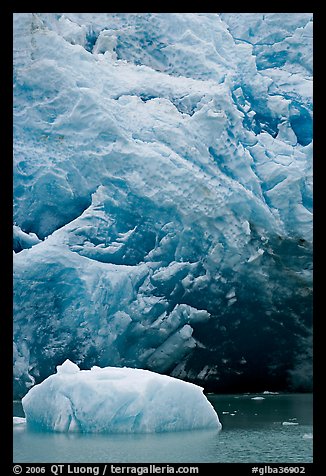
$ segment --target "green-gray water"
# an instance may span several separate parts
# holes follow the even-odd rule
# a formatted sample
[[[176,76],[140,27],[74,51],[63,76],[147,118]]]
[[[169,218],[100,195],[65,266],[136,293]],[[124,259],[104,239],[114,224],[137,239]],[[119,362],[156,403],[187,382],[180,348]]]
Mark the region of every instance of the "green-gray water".
[[[312,394],[286,394],[212,395],[207,396],[218,413],[223,429],[219,432],[208,430],[157,434],[135,435],[69,434],[32,432],[23,425],[14,425],[14,462],[94,463],[101,462],[124,463],[150,463],[253,462],[312,462]],[[21,404],[17,402],[14,406],[14,416],[23,416]],[[253,399],[259,396],[263,399]]]

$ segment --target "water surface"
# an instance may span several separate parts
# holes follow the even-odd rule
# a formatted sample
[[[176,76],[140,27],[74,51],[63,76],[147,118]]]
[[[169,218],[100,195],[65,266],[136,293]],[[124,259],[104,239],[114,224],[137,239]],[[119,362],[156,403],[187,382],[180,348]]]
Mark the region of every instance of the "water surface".
[[[223,427],[220,432],[213,430],[203,430],[169,433],[137,435],[82,434],[67,434],[39,432],[33,431],[21,425],[14,425],[14,462],[55,463],[98,463],[102,462],[123,463],[150,463],[253,462],[308,462],[312,462],[312,394],[275,394],[213,395],[207,395],[217,412]],[[20,402],[15,402],[14,407],[14,416],[24,416]],[[264,398],[260,400],[252,399],[258,396]]]

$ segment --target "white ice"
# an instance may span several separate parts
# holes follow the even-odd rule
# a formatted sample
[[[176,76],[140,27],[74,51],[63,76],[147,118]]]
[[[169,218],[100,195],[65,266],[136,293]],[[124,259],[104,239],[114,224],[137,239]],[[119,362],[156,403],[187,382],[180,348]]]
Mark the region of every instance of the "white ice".
[[[62,365],[57,367],[57,373],[49,377],[40,384],[33,387],[22,400],[23,407],[28,425],[39,429],[60,432],[98,432],[121,433],[144,433],[204,429],[208,428],[219,430],[221,425],[214,409],[205,396],[201,387],[164,375],[141,369],[109,367],[104,368],[94,367],[90,370],[80,370],[78,366],[67,359]]]
[[[26,423],[26,418],[20,417],[13,417],[13,424],[14,426],[18,426],[25,425]]]

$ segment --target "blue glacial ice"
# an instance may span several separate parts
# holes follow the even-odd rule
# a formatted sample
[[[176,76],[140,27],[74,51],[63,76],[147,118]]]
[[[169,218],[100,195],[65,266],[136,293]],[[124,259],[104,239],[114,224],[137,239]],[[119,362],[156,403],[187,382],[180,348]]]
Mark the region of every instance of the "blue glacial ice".
[[[57,367],[57,373],[48,377],[41,384],[33,386],[22,400],[27,425],[35,429],[62,432],[98,432],[121,433],[146,433],[203,429],[221,429],[221,425],[214,409],[203,393],[203,389],[193,384],[168,376],[141,369],[109,367],[94,367],[90,370],[80,370],[78,366],[67,359],[63,364]]]
[[[307,13],[222,13],[157,13],[123,14],[61,13],[18,13],[14,15],[14,390],[16,398],[25,395],[29,388],[47,378],[67,357],[84,369],[94,366],[139,367],[185,379],[213,391],[253,391],[311,388],[312,239],[312,15]]]

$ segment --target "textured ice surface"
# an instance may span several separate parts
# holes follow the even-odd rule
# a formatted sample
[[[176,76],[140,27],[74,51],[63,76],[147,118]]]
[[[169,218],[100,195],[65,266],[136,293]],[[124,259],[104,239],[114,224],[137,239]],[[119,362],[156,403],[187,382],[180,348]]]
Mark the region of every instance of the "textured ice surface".
[[[112,365],[145,368],[189,380],[212,390],[245,391],[279,390],[285,388],[308,389],[311,384],[312,231],[312,17],[309,13],[253,14],[163,14],[19,13],[14,15],[14,367],[16,397],[24,395],[29,388],[49,376],[66,357],[84,367]]]
[[[57,367],[57,373],[49,377],[40,384],[33,387],[22,400],[27,424],[40,429],[62,432],[99,432],[122,433],[141,433],[175,431],[209,428],[220,429],[221,425],[214,409],[202,392],[202,388],[190,383],[146,370],[127,368],[108,367],[104,368],[94,367],[90,370],[80,370],[78,366],[67,359],[62,365]]]

